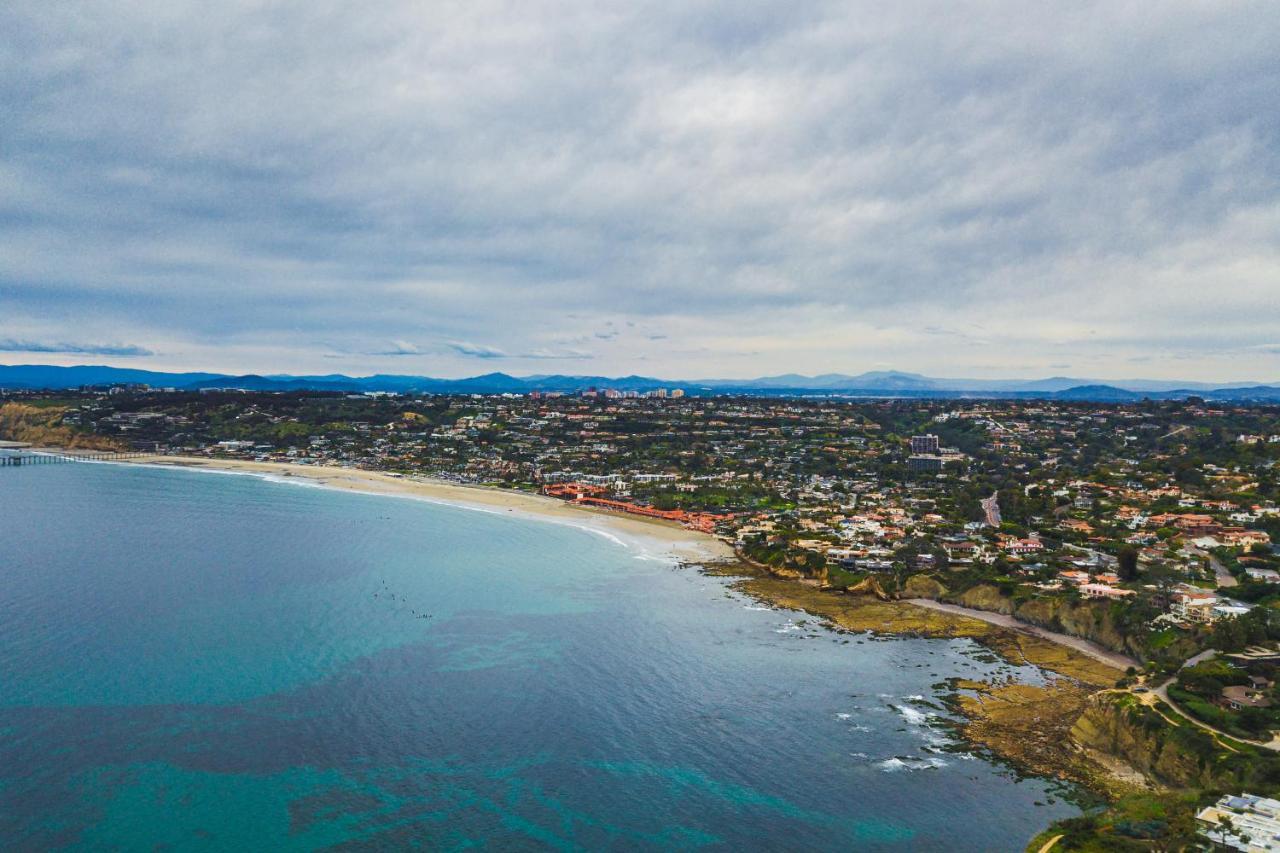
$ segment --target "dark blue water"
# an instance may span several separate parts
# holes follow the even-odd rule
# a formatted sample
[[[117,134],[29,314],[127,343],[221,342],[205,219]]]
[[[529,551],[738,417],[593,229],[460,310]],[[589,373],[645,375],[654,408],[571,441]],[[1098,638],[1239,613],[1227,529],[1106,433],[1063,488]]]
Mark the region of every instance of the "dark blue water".
[[[675,568],[589,531],[402,499],[356,495],[232,475],[82,464],[0,469],[0,840],[7,849],[167,847],[198,850],[365,848],[635,849],[708,847],[722,849],[1015,850],[1050,821],[1076,812],[1043,781],[1021,780],[980,758],[956,753],[935,709],[936,684],[946,676],[1037,675],[990,662],[968,641],[880,640],[826,631],[797,613],[764,609],[693,570]]]

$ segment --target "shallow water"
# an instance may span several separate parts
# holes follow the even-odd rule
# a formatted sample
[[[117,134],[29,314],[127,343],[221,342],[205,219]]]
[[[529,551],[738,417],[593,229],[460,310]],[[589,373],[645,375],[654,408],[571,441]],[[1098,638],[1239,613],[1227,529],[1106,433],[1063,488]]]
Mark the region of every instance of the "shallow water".
[[[1034,679],[1036,672],[992,663],[969,641],[877,639],[828,631],[802,614],[759,607],[713,579],[571,527],[407,500],[345,493],[239,476],[114,465],[76,464],[0,469],[0,836],[6,848],[312,849],[333,845],[360,847],[640,848],[966,850],[1019,849],[1051,820],[1077,812],[1046,781],[1026,780],[955,747],[936,707],[940,680],[1003,673]]]

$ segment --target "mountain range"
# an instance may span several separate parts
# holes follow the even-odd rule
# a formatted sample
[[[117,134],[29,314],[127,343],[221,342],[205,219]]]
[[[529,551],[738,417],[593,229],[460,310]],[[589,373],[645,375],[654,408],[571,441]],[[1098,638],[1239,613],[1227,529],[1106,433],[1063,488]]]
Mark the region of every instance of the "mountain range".
[[[340,374],[314,375],[232,375],[202,372],[175,373],[103,366],[0,365],[0,389],[52,390],[123,384],[145,384],[154,387],[194,390],[223,388],[272,392],[306,390],[345,392],[454,393],[527,393],[531,391],[574,392],[598,387],[643,392],[661,388],[681,388],[692,395],[721,393],[772,396],[803,394],[872,397],[985,397],[1122,402],[1146,398],[1177,399],[1195,395],[1217,400],[1280,401],[1280,384],[1239,382],[1219,384],[1138,379],[1114,381],[1059,376],[1034,380],[999,380],[938,378],[896,371],[874,371],[856,375],[826,374],[815,376],[788,374],[750,379],[667,380],[633,375],[624,377],[541,375],[518,377],[499,372],[459,379],[385,374],[357,377]]]

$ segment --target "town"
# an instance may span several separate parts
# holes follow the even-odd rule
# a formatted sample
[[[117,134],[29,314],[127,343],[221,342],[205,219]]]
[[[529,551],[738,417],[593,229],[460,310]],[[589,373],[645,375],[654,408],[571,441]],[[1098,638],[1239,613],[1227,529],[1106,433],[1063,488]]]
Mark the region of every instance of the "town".
[[[604,511],[628,513],[682,524],[730,542],[742,560],[778,576],[824,590],[943,600],[1011,615],[1073,634],[1142,662],[1119,684],[1144,704],[1158,698],[1219,741],[1276,749],[1280,712],[1276,673],[1280,660],[1280,558],[1271,542],[1280,540],[1280,408],[1185,400],[1114,404],[1036,401],[788,399],[685,394],[680,388],[641,394],[602,389],[571,394],[411,395],[301,391],[278,394],[215,388],[198,392],[118,386],[56,393],[8,391],[0,408],[0,437],[38,444],[142,450],[176,455],[347,467],[539,493]]]

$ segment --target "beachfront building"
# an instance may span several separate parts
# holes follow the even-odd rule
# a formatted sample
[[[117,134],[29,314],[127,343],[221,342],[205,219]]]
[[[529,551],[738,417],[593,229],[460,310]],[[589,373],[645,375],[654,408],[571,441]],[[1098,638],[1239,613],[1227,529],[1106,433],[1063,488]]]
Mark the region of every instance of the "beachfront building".
[[[1223,796],[1213,805],[1202,809],[1197,815],[1197,821],[1200,825],[1199,834],[1214,843],[1230,849],[1252,853],[1267,853],[1280,850],[1280,801],[1245,793],[1235,796]]]

